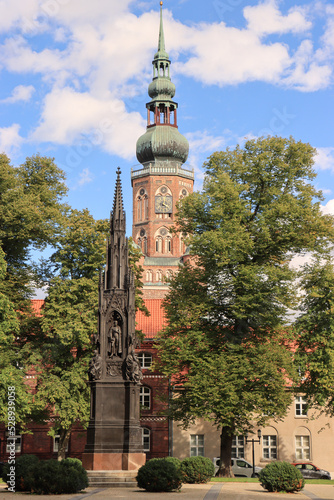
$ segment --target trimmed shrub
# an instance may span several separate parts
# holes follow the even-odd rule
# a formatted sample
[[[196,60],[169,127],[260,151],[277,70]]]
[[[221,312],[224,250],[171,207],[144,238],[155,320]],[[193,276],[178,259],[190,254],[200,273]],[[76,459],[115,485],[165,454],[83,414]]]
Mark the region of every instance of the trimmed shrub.
[[[68,458],[61,461],[53,460],[41,461],[39,466],[34,469],[34,483],[32,489],[33,492],[39,494],[51,494],[76,493],[86,488],[88,485],[87,471],[82,467],[80,460]]]
[[[150,460],[138,470],[138,473],[136,478],[138,483],[138,487],[150,492],[167,492],[175,490],[180,490],[182,483],[181,475],[175,459],[171,456],[166,458],[156,458]]]
[[[27,455],[22,455],[16,458],[14,466],[12,465],[15,469],[15,487],[10,481],[10,476],[8,475],[10,471],[10,464],[8,463],[4,464],[2,478],[8,485],[14,487],[15,491],[30,491],[33,483],[34,477],[34,472],[35,466],[40,462],[37,456],[33,455],[25,454]]]
[[[15,466],[15,491],[29,491],[38,494],[49,494],[76,493],[86,488],[88,485],[87,471],[82,467],[80,460],[69,458],[61,461],[51,460],[39,461],[37,457],[33,455],[24,455],[17,458]],[[9,472],[9,466],[6,464],[3,475],[4,480],[9,484],[9,478],[4,476]]]
[[[181,464],[181,460],[175,457],[165,457],[165,460],[169,462],[174,463],[174,464],[179,471]]]
[[[301,490],[305,486],[305,481],[300,471],[288,462],[272,462],[259,472],[259,480],[262,487],[271,492],[296,492]]]
[[[182,460],[180,469],[182,477],[182,481],[185,483],[205,483],[209,481],[215,472],[214,466],[211,460],[206,457],[197,456],[193,457],[186,458]]]

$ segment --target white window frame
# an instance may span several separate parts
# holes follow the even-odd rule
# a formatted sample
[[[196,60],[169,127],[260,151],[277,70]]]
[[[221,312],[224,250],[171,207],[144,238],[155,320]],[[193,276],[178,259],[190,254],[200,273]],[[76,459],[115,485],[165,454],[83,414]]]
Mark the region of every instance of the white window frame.
[[[307,417],[307,401],[302,397],[304,396],[296,396],[295,399],[295,416],[298,417]]]
[[[9,436],[7,431],[6,442],[6,453],[10,453],[11,451],[10,447],[11,447],[13,443],[13,439],[15,442],[15,453],[21,453],[22,447],[22,434],[18,434],[17,431],[14,436]]]
[[[244,458],[245,444],[244,436],[234,436],[232,442],[232,452],[231,457],[234,458]]]
[[[150,369],[152,364],[153,358],[152,354],[143,352],[141,352],[137,354],[137,356],[139,361],[142,369]]]
[[[310,460],[310,436],[308,435],[296,435],[295,438],[295,450],[296,460]]]
[[[59,445],[60,435],[58,434],[53,437],[53,452],[58,453],[59,449]],[[68,452],[68,442],[65,451]]]
[[[262,445],[263,459],[268,460],[277,460],[278,455],[277,452],[277,435],[263,435],[262,440]]]
[[[198,434],[200,435],[195,434],[197,435],[190,435],[190,456],[205,456],[204,453],[204,434]]]
[[[149,428],[142,427],[142,437],[143,451],[146,453],[150,452],[151,444],[151,432]]]
[[[149,387],[145,386],[141,386],[140,389],[140,406],[143,410],[147,410],[151,409],[151,390]]]

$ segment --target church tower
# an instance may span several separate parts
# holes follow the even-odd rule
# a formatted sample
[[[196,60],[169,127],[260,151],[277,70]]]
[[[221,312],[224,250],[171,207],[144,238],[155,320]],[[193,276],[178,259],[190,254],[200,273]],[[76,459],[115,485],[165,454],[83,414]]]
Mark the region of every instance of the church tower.
[[[168,277],[177,270],[179,264],[185,252],[185,246],[180,235],[171,234],[170,230],[174,223],[177,202],[193,191],[194,173],[182,167],[188,158],[189,145],[187,139],[178,131],[177,120],[177,103],[173,100],[175,93],[175,87],[170,78],[170,62],[168,54],[165,49],[165,45],[162,14],[162,2],[160,2],[160,24],[158,48],[153,60],[153,78],[148,89],[148,93],[151,100],[146,104],[147,112],[147,125],[146,132],[137,140],[136,151],[137,158],[143,167],[130,173],[133,190],[133,229],[132,234],[134,241],[141,247],[144,257],[143,268],[144,298],[161,298],[165,295],[168,285]]]

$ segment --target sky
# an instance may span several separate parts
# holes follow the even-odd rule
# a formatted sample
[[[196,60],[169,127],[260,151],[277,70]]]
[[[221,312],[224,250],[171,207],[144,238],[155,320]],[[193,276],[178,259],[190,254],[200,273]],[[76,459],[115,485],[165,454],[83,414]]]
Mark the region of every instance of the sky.
[[[0,0],[0,151],[10,156],[13,166],[23,163],[26,157],[37,153],[55,158],[55,162],[66,172],[69,191],[67,201],[74,209],[88,208],[95,218],[107,218],[112,207],[117,167],[121,167],[128,236],[131,234],[132,206],[130,171],[141,167],[136,158],[136,141],[146,128],[146,104],[149,100],[147,89],[152,77],[152,60],[157,49],[159,25],[159,0],[100,0]],[[179,103],[178,120],[179,130],[189,141],[190,151],[186,167],[195,170],[195,189],[201,189],[203,178],[203,163],[212,152],[244,143],[246,139],[269,135],[292,136],[299,141],[307,142],[317,149],[315,168],[318,174],[314,184],[324,193],[323,211],[334,214],[334,148],[333,131],[334,101],[333,97],[334,65],[334,6],[330,1],[270,0],[164,0],[163,11],[166,48],[171,60],[171,77],[176,86],[175,100]]]

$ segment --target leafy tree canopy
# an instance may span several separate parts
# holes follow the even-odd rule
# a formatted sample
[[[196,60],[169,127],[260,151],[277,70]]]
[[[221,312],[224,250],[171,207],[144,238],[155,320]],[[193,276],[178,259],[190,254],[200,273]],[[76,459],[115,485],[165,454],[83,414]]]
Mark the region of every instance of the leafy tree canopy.
[[[262,416],[282,418],[291,398],[285,389],[287,380],[294,378],[293,359],[287,343],[282,341],[282,326],[286,337],[289,308],[297,305],[296,281],[297,273],[290,265],[293,256],[308,252],[325,256],[329,254],[334,238],[333,217],[322,215],[320,208],[321,193],[311,185],[315,175],[313,169],[315,149],[291,138],[268,137],[246,142],[243,148],[214,153],[205,164],[206,173],[202,192],[191,194],[179,204],[175,230],[184,234],[191,249],[192,258],[173,279],[164,305],[169,324],[161,334],[158,345],[163,373],[181,387],[171,404],[171,414],[186,424],[194,417],[203,416],[222,428],[221,460],[221,473],[229,475],[232,435],[237,432],[245,433],[253,420],[263,423]]]

